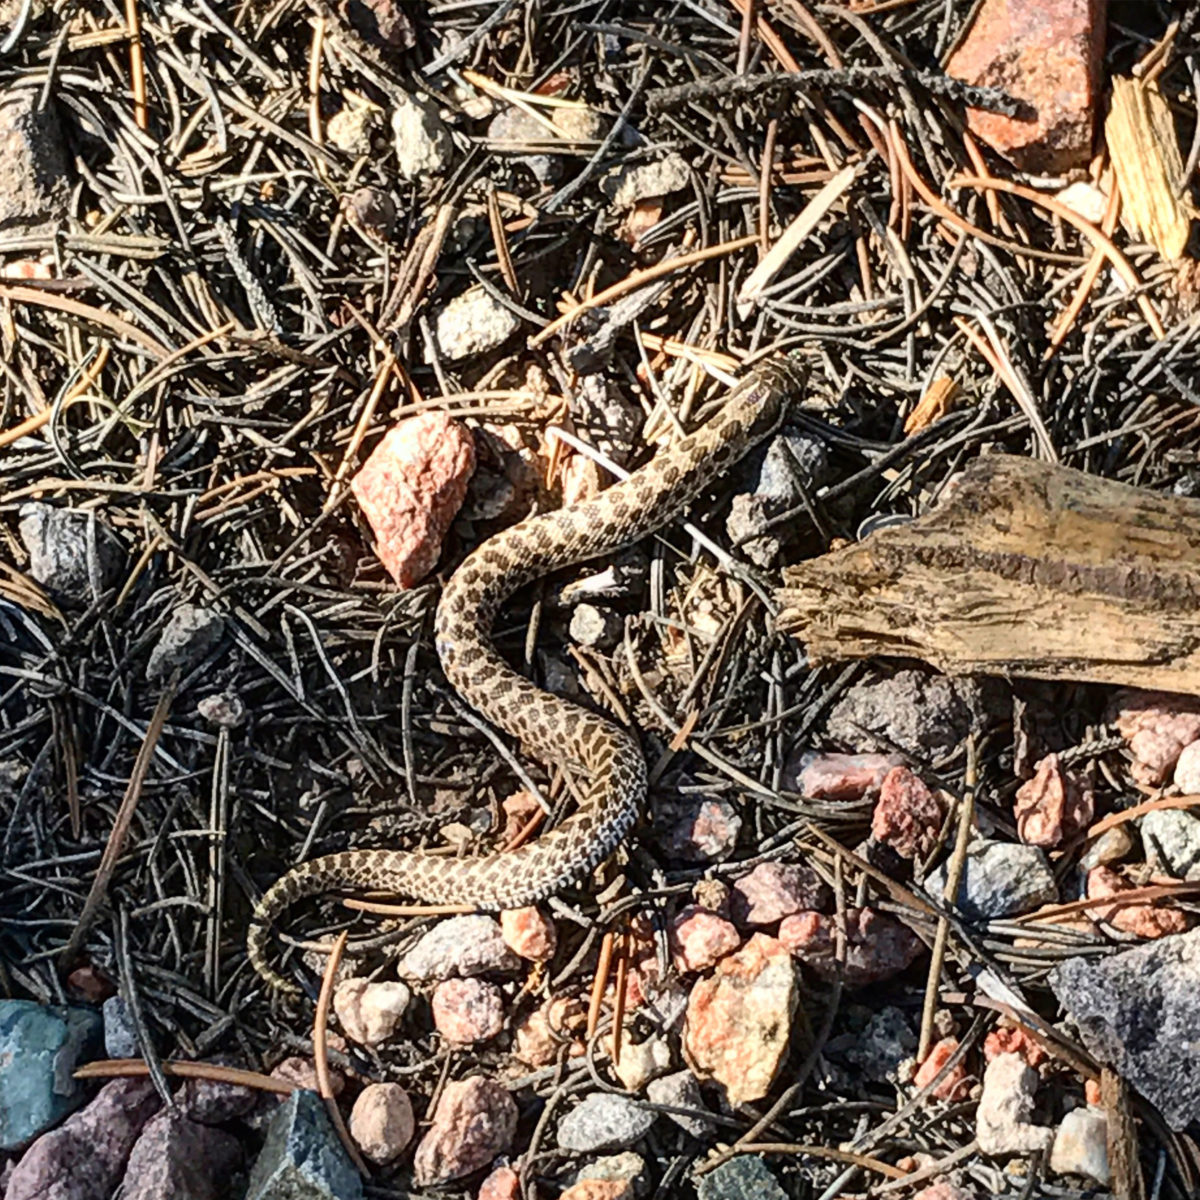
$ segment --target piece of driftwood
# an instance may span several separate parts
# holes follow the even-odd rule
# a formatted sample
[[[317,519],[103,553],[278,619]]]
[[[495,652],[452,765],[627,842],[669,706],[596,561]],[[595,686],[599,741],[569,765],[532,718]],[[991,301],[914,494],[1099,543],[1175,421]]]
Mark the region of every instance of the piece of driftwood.
[[[861,541],[787,569],[778,625],[805,643],[813,663],[875,655],[922,658],[948,674],[976,673],[1105,682],[1200,694],[1200,501],[1135,488],[1033,460],[996,455],[974,461],[938,508],[906,525],[881,529]]]

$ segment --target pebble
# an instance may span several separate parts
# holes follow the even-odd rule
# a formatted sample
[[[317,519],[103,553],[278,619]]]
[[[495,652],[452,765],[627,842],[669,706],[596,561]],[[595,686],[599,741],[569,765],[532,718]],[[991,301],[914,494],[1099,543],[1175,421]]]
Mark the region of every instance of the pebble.
[[[63,1124],[39,1137],[19,1160],[10,1177],[4,1200],[107,1200],[120,1181],[129,1152],[145,1124],[160,1107],[160,1098],[148,1079],[118,1079],[105,1084],[87,1107],[67,1119]]]
[[[180,603],[172,612],[150,653],[145,675],[151,682],[167,680],[175,669],[185,673],[200,662],[219,642],[224,631],[224,617],[213,609],[188,603]]]
[[[453,977],[469,977],[491,972],[510,973],[519,970],[520,961],[504,941],[501,926],[495,918],[481,913],[454,917],[440,922],[424,934],[400,962],[400,974],[418,981],[439,981]]]
[[[622,1041],[620,1059],[612,1062],[612,1070],[628,1092],[639,1093],[653,1077],[669,1069],[672,1064],[672,1054],[670,1044],[663,1038],[655,1034],[651,1034],[640,1042],[630,1042],[627,1038]],[[611,1035],[609,1041],[611,1053]]]
[[[350,486],[376,538],[378,557],[400,588],[412,588],[434,567],[441,552],[442,541],[463,501],[475,463],[475,443],[467,429],[444,414],[431,411],[406,419],[389,430],[354,477]]]
[[[762,927],[772,925],[799,911],[819,908],[827,896],[827,888],[808,864],[791,864],[769,861],[759,864],[735,882],[730,894],[730,907],[733,920],[740,926]]]
[[[742,825],[742,820],[732,805],[719,798],[683,797],[663,805],[660,810],[663,831],[658,840],[665,856],[689,863],[705,864],[722,860],[735,848]]]
[[[423,176],[436,176],[444,173],[451,161],[454,151],[454,144],[450,133],[431,101],[413,96],[399,95],[391,122],[397,158],[396,165],[399,175],[408,180],[415,180]]]
[[[696,972],[706,970],[716,964],[719,960],[739,947],[742,939],[736,927],[729,921],[715,913],[693,905],[683,909],[672,919],[668,932],[669,947],[677,970]]]
[[[175,1095],[176,1104],[182,1114],[202,1124],[221,1124],[245,1115],[255,1107],[260,1093],[248,1087],[210,1079],[197,1078],[185,1080]],[[223,1065],[237,1065],[231,1062]]]
[[[899,1065],[914,1053],[918,1045],[918,1040],[907,1017],[902,1010],[893,1006],[887,1006],[871,1016],[865,1027],[858,1034],[848,1035],[849,1043],[842,1051],[844,1058],[867,1079],[878,1082],[896,1082],[899,1077]]]
[[[929,1053],[914,1074],[912,1082],[914,1089],[920,1091],[929,1085],[959,1048],[960,1043],[956,1037],[948,1036],[940,1039],[931,1046]],[[933,1097],[948,1101],[965,1099],[971,1088],[965,1064],[961,1061],[953,1067],[932,1092]]]
[[[0,1000],[0,1150],[17,1150],[83,1103],[86,1094],[83,1086],[72,1079],[72,1073],[79,1063],[97,1056],[102,1043],[102,1018],[95,1010],[76,1006],[45,1006],[23,999]]]
[[[1035,174],[1061,174],[1087,165],[1091,155],[1094,111],[1099,104],[1101,63],[1106,31],[1104,8],[1088,0],[985,0],[947,64],[947,74],[974,85],[997,87],[1022,102],[1035,116],[1008,116],[981,109],[967,108],[967,126],[978,137],[1020,169]]]
[[[1080,866],[1085,872],[1095,866],[1108,864],[1126,857],[1134,848],[1134,840],[1125,824],[1112,827],[1088,843],[1080,859]]]
[[[1200,699],[1161,692],[1125,689],[1118,692],[1108,706],[1106,718],[1128,742],[1134,761],[1130,767],[1135,781],[1150,786],[1159,786],[1170,777],[1184,748],[1200,738]]]
[[[488,124],[487,135],[489,146],[499,153],[512,156],[529,170],[539,184],[550,184],[562,176],[561,156],[545,153],[531,153],[535,145],[541,148],[556,141],[555,132],[547,129],[529,113],[515,107],[500,109]]]
[[[541,465],[535,450],[527,445],[522,431],[513,426],[487,424],[472,428],[476,446],[477,466],[462,511],[462,517],[474,522],[514,522],[530,512],[541,485]]]
[[[237,694],[230,692],[222,692],[203,697],[197,702],[197,713],[207,721],[221,728],[232,729],[239,727],[244,723],[247,713],[246,705]]]
[[[387,192],[373,186],[361,186],[342,197],[342,208],[350,224],[368,238],[380,243],[388,241],[393,233],[397,217],[396,205]]]
[[[251,1170],[245,1200],[360,1200],[363,1194],[360,1176],[332,1127],[324,1103],[315,1091],[298,1089],[280,1104],[269,1123],[264,1144]]]
[[[1200,819],[1188,811],[1165,809],[1147,813],[1138,823],[1147,863],[1156,872],[1191,881],[1200,879]]]
[[[787,788],[809,799],[856,800],[879,789],[890,770],[902,763],[897,756],[878,754],[845,754],[804,751],[790,759],[784,770],[784,783]]]
[[[905,970],[924,950],[924,944],[909,928],[897,919],[868,907],[847,909],[845,915],[845,960],[841,967],[843,981],[847,986],[856,987],[888,979]],[[779,927],[779,939],[792,955],[823,979],[832,980],[839,976],[833,918],[813,910],[786,917]]]
[[[707,1112],[699,1082],[690,1070],[683,1070],[650,1081],[646,1087],[647,1098],[651,1103],[665,1107],[694,1110],[697,1115],[670,1112],[662,1114],[694,1137],[702,1137],[712,1129],[711,1122],[702,1114]]]
[[[649,1189],[646,1173],[646,1160],[634,1151],[627,1150],[619,1153],[599,1158],[577,1171],[575,1185],[584,1182],[625,1184],[625,1192],[617,1194],[632,1198],[643,1194]]]
[[[494,984],[474,978],[446,980],[438,984],[433,993],[431,1007],[435,1027],[446,1040],[456,1045],[464,1046],[486,1041],[501,1033],[504,1022],[504,1011],[501,993]]]
[[[491,1172],[484,1180],[479,1189],[477,1200],[521,1200],[520,1178],[518,1172],[509,1166],[500,1166]]]
[[[830,478],[828,454],[824,441],[794,429],[784,429],[772,437],[763,456],[754,490],[757,495],[781,505],[793,505],[801,502]]]
[[[799,997],[797,973],[785,945],[765,934],[756,932],[740,950],[720,960],[712,976],[698,980],[690,992],[683,1039],[685,1054],[695,1073],[723,1085],[731,1107],[765,1097],[787,1054],[789,1033]]]
[[[1022,914],[1059,900],[1057,885],[1043,850],[1039,847],[979,839],[968,846],[956,906],[969,920],[986,920]],[[948,859],[930,873],[925,882],[926,892],[938,896],[944,894],[948,875]]]
[[[733,496],[725,523],[726,535],[732,545],[755,565],[765,569],[773,565],[783,546],[781,538],[775,534],[767,532],[769,519],[773,515],[772,508],[762,496],[748,493],[738,493]]]
[[[988,1033],[984,1043],[984,1058],[989,1062],[1002,1053],[1014,1053],[1020,1055],[1030,1067],[1036,1068],[1048,1060],[1048,1055],[1041,1045],[1018,1026],[1001,1026]]]
[[[382,124],[381,111],[372,104],[348,103],[329,118],[325,127],[325,133],[330,143],[346,153],[358,156],[369,155],[372,151],[373,134]],[[348,203],[348,197],[343,197],[343,204]]]
[[[411,990],[401,981],[372,981],[365,978],[353,977],[341,981],[336,987],[333,998],[333,1007],[343,1030],[348,1038],[365,1046],[375,1047],[392,1037],[411,1000]]]
[[[1181,751],[1174,769],[1173,782],[1182,795],[1200,794],[1200,740],[1188,743]]]
[[[314,1065],[311,1060],[300,1056],[291,1056],[279,1062],[269,1073],[272,1077],[291,1084],[297,1088],[317,1092],[319,1088]],[[339,1096],[345,1088],[345,1080],[340,1072],[331,1069],[329,1073],[330,1085],[333,1095]]]
[[[1022,1056],[1014,1053],[1003,1053],[996,1056],[986,1067],[976,1115],[976,1135],[981,1152],[991,1157],[1042,1151],[1049,1147],[1054,1137],[1054,1130],[1030,1122],[1039,1078],[1037,1072],[1028,1065]]]
[[[413,1160],[413,1178],[418,1187],[426,1187],[462,1178],[489,1164],[496,1156],[507,1152],[514,1136],[518,1117],[517,1107],[508,1091],[494,1080],[479,1075],[465,1080],[448,1083],[444,1089],[434,1112],[430,1126],[418,1146]]]
[[[902,858],[925,860],[936,844],[943,820],[942,804],[925,783],[908,767],[900,765],[891,768],[880,785],[878,798],[873,812],[871,829],[874,837],[880,842],[887,845]]]
[[[129,1154],[121,1200],[223,1200],[228,1194],[229,1178],[243,1160],[241,1146],[237,1138],[223,1130],[195,1122],[178,1113],[160,1112],[147,1123]]]
[[[1200,929],[1097,958],[1073,957],[1050,972],[1049,985],[1078,1028],[1082,1044],[1099,1062],[1113,1067],[1136,1091],[1156,1105],[1172,1128],[1180,1132],[1200,1111],[1200,1041],[1195,1036],[1200,1020]]]
[[[519,329],[520,321],[511,311],[477,284],[451,300],[439,313],[435,322],[435,338],[439,353],[450,360],[459,360],[483,354],[500,346]]]
[[[1067,1113],[1055,1133],[1049,1160],[1050,1171],[1062,1175],[1075,1175],[1087,1177],[1106,1188],[1110,1181],[1107,1147],[1107,1121],[1104,1111],[1090,1107],[1079,1107]]]
[[[633,1186],[628,1180],[603,1180],[583,1179],[565,1189],[560,1195],[559,1200],[632,1200],[635,1194]]]
[[[67,978],[67,984],[74,997],[89,1004],[96,1005],[101,1004],[107,997],[116,993],[116,986],[108,975],[100,968],[94,964],[88,964],[72,970]],[[5,791],[0,781],[0,795]],[[4,764],[0,764],[1,770]]]
[[[350,1113],[348,1125],[350,1135],[364,1156],[373,1162],[381,1164],[390,1162],[399,1156],[411,1141],[415,1131],[415,1120],[412,1105],[407,1092],[400,1084],[387,1082],[367,1084],[357,1098]]]
[[[499,916],[502,937],[506,945],[522,959],[534,962],[546,962],[553,958],[557,945],[557,934],[555,924],[535,905],[518,909],[502,911]]]
[[[1015,813],[1018,835],[1024,843],[1047,848],[1052,848],[1086,830],[1094,816],[1094,796],[1092,787],[1086,776],[1062,767],[1058,754],[1052,753],[1040,760],[1035,769],[1035,774],[1018,789],[1015,800]]]
[[[46,504],[30,502],[19,509],[19,534],[29,557],[29,574],[67,604],[84,605],[93,598],[93,582],[97,592],[103,592],[117,584],[125,564],[125,551],[119,539],[96,514],[53,507]],[[0,114],[5,109],[0,101]]]
[[[13,232],[43,229],[66,217],[71,180],[75,175],[69,168],[63,146],[61,129],[54,105],[39,105],[39,88],[8,86],[0,100],[0,145],[4,146],[0,160],[0,226]]]
[[[141,1056],[136,1030],[126,1003],[119,995],[114,995],[105,1000],[101,1008],[103,1023],[103,1031],[105,1054],[109,1059],[123,1059]]]
[[[565,1046],[571,1056],[582,1054],[586,1048],[578,1036],[586,1023],[586,1014],[582,1003],[576,999],[567,997],[553,997],[530,1014],[515,1027],[513,1053],[522,1062],[531,1067],[537,1068],[556,1062]]]
[[[762,1158],[744,1153],[732,1158],[701,1178],[697,1191],[698,1200],[787,1200],[786,1194]]]
[[[596,1092],[588,1095],[558,1123],[557,1142],[561,1150],[578,1153],[593,1153],[627,1148],[647,1133],[658,1118],[656,1113],[640,1106],[629,1098],[614,1093]]]
[[[690,186],[691,174],[687,162],[681,154],[671,152],[658,161],[625,166],[600,182],[601,190],[609,200],[614,211],[620,212],[645,199],[670,194]]]
[[[1106,921],[1116,928],[1142,938],[1153,939],[1184,932],[1188,926],[1187,915],[1178,908],[1170,906],[1158,907],[1151,903],[1106,906],[1100,905],[1089,908],[1086,914],[1093,919]],[[1088,899],[1101,899],[1135,889],[1135,885],[1115,870],[1106,866],[1098,866],[1087,872],[1086,887]]]
[[[581,603],[575,607],[570,620],[569,635],[576,644],[586,647],[607,650],[615,646],[621,636],[624,625],[622,617],[612,609],[602,608],[586,603]]]
[[[911,1200],[976,1200],[976,1193],[945,1180],[938,1180],[914,1195]]]

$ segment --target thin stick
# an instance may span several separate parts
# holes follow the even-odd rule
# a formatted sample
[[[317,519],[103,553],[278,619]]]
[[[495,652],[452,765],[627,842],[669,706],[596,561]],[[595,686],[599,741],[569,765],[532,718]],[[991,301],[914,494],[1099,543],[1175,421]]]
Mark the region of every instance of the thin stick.
[[[148,126],[147,95],[138,0],[126,0],[125,9],[130,60],[131,86],[134,102],[134,120],[138,127],[144,131]]]

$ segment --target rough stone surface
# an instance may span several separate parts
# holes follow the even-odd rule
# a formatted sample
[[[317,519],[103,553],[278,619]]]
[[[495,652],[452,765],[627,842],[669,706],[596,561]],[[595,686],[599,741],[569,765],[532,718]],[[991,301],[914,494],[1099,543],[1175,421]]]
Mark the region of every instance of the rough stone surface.
[[[635,1195],[633,1184],[627,1180],[596,1180],[588,1178],[577,1181],[561,1193],[559,1200],[632,1200]]]
[[[581,1003],[573,997],[553,997],[523,1019],[515,1026],[513,1054],[522,1062],[532,1067],[546,1066],[556,1061],[565,1048],[570,1056],[582,1054],[585,1048],[580,1038],[586,1023],[586,1013]]]
[[[631,1092],[640,1092],[653,1077],[669,1069],[672,1064],[672,1054],[670,1045],[662,1036],[652,1034],[639,1042],[631,1042],[626,1035],[622,1042],[619,1061],[613,1061],[613,1071],[626,1089]],[[609,1044],[611,1052],[612,1039],[610,1034]]]
[[[971,131],[1021,169],[1037,174],[1058,174],[1086,165],[1091,155],[1093,112],[1098,102],[1099,74],[1106,27],[1102,0],[985,0],[969,31],[947,64],[947,74],[975,85],[998,87],[1026,105],[1026,110],[1014,117],[968,107],[966,120]]]
[[[773,565],[783,546],[782,538],[767,530],[769,520],[773,513],[773,507],[761,496],[749,493],[739,493],[733,496],[726,520],[726,534],[731,543],[754,564],[765,569]]]
[[[846,944],[845,960],[841,967],[843,982],[848,986],[857,987],[887,979],[906,969],[923,951],[924,945],[910,929],[897,919],[868,907],[845,910]],[[789,952],[822,978],[832,980],[838,976],[833,919],[818,912],[806,911],[786,918],[779,927],[779,939]]]
[[[104,1001],[102,1008],[104,1047],[106,1056],[111,1059],[119,1059],[137,1057],[141,1054],[133,1022],[126,1003],[119,995],[114,995]]]
[[[220,692],[201,698],[197,703],[197,711],[204,719],[217,726],[229,729],[240,727],[246,719],[247,711],[245,703],[235,692]]]
[[[903,858],[924,860],[934,848],[943,819],[942,805],[925,783],[909,768],[901,765],[892,768],[883,779],[872,818],[872,835]]]
[[[698,1200],[788,1200],[786,1194],[762,1158],[745,1153],[731,1159],[701,1178],[698,1189]]]
[[[189,603],[181,603],[172,612],[150,654],[146,670],[147,679],[153,682],[166,680],[176,668],[182,673],[199,663],[220,640],[224,629],[224,620],[221,614],[209,608]]]
[[[545,962],[553,958],[557,944],[557,934],[555,924],[536,905],[518,909],[501,911],[499,919],[503,940],[516,955],[528,961]]]
[[[672,919],[668,932],[669,944],[676,968],[681,971],[703,971],[716,964],[721,958],[737,949],[741,942],[741,936],[733,924],[717,914],[695,906],[687,906]]]
[[[1059,1174],[1084,1176],[1107,1188],[1110,1178],[1107,1149],[1107,1120],[1103,1110],[1085,1106],[1067,1113],[1055,1134],[1049,1161],[1050,1170]]]
[[[440,554],[443,538],[463,502],[475,461],[475,443],[468,431],[443,413],[427,412],[403,421],[389,430],[351,482],[351,488],[376,537],[378,554],[386,569],[401,588],[411,588],[433,568]]]
[[[1130,769],[1136,781],[1151,786],[1160,785],[1170,777],[1184,748],[1200,738],[1200,699],[1169,693],[1132,689],[1117,692],[1107,709],[1106,718],[1128,742],[1134,761]]]
[[[681,190],[689,185],[691,175],[686,160],[679,153],[671,153],[656,162],[630,165],[622,168],[613,175],[602,180],[600,186],[615,211],[622,211],[647,198],[666,195]]]
[[[501,1166],[492,1171],[484,1180],[479,1189],[477,1200],[521,1200],[520,1178],[516,1170],[507,1166]]]
[[[411,990],[401,981],[373,981],[363,978],[352,977],[341,981],[335,989],[333,1000],[334,1010],[347,1037],[361,1044],[374,1047],[385,1041],[394,1034],[411,1000]]]
[[[61,1126],[42,1135],[25,1153],[11,1173],[4,1200],[106,1200],[119,1183],[128,1155],[143,1127],[161,1103],[151,1081],[143,1079],[117,1079],[105,1085],[86,1108],[68,1118]]]
[[[622,617],[612,609],[598,607],[592,604],[580,603],[573,611],[569,627],[569,635],[576,644],[590,648],[611,649],[620,639],[624,623]]]
[[[984,1043],[984,1058],[989,1062],[1003,1053],[1012,1053],[1020,1055],[1027,1064],[1035,1069],[1048,1059],[1048,1054],[1037,1041],[1032,1038],[1020,1027],[1002,1025],[988,1034]]]
[[[889,771],[902,763],[897,756],[878,754],[843,754],[807,751],[802,751],[791,758],[785,767],[784,786],[810,799],[856,800],[880,788]]]
[[[66,217],[71,178],[62,143],[59,123],[52,103],[40,112],[38,106],[40,88],[14,88],[10,86],[0,98],[0,230],[45,228]]]
[[[504,1011],[501,993],[495,985],[475,978],[448,979],[438,984],[434,991],[431,1002],[432,1016],[438,1032],[449,1042],[464,1046],[486,1041],[496,1036],[503,1029]]]
[[[86,1094],[83,1086],[72,1079],[72,1073],[79,1062],[96,1056],[101,1046],[102,1022],[99,1012],[83,1007],[43,1006],[25,999],[0,1000],[0,1150],[14,1150],[22,1147],[81,1104]]]
[[[400,963],[400,973],[410,978],[422,981],[438,981],[454,977],[468,977],[493,972],[516,972],[520,967],[520,961],[504,941],[500,925],[493,917],[479,914],[454,917],[440,922],[421,937]]]
[[[656,815],[656,823],[662,831],[659,841],[665,855],[690,863],[710,863],[726,858],[736,845],[742,822],[732,804],[717,798],[685,797],[664,804]]]
[[[914,1089],[921,1090],[929,1086],[959,1049],[960,1042],[955,1037],[943,1037],[932,1045],[928,1054],[915,1073],[912,1082]],[[961,1061],[956,1064],[933,1090],[932,1095],[936,1098],[949,1101],[963,1099],[969,1094],[970,1086],[966,1065]]]
[[[1057,754],[1053,753],[1043,758],[1037,765],[1034,776],[1023,784],[1016,793],[1015,812],[1018,835],[1026,844],[1052,848],[1082,832],[1090,825],[1094,812],[1094,798],[1092,786],[1085,776],[1062,766]]]
[[[1125,932],[1147,939],[1153,939],[1184,932],[1188,926],[1188,916],[1180,909],[1171,905],[1157,906],[1153,903],[1127,903],[1110,905],[1095,905],[1086,911],[1093,920],[1104,921]],[[1086,885],[1087,897],[1092,900],[1115,896],[1135,889],[1136,885],[1111,867],[1099,866],[1087,872]]]
[[[1089,843],[1080,858],[1080,868],[1086,872],[1093,867],[1118,861],[1128,855],[1134,848],[1134,839],[1125,825],[1118,825],[1107,830]]]
[[[1168,874],[1180,879],[1193,880],[1200,879],[1200,818],[1187,811],[1166,809],[1147,813],[1139,822],[1139,829],[1148,864],[1157,872]]]
[[[251,1171],[245,1200],[360,1200],[362,1193],[361,1178],[334,1131],[321,1098],[313,1091],[297,1090],[281,1103],[271,1120],[264,1145]]]
[[[1181,751],[1174,769],[1173,781],[1181,794],[1188,795],[1200,794],[1200,740],[1188,743]]]
[[[939,1180],[913,1195],[912,1200],[976,1200],[976,1193],[946,1180]]]
[[[846,1060],[868,1079],[878,1082],[895,1082],[898,1078],[900,1064],[916,1051],[918,1043],[917,1036],[903,1011],[893,1006],[888,1006],[873,1014],[865,1027],[857,1034],[848,1036],[848,1043],[841,1051]]]
[[[647,1133],[657,1119],[657,1114],[640,1106],[626,1097],[612,1093],[590,1093],[583,1101],[563,1117],[558,1126],[557,1139],[560,1149],[578,1153],[593,1153],[627,1148]]]
[[[645,1193],[648,1189],[645,1158],[635,1152],[627,1151],[599,1158],[581,1168],[577,1174],[574,1186],[585,1182],[624,1185],[624,1190],[614,1193],[630,1200]]]
[[[1055,880],[1043,851],[1037,847],[980,839],[968,847],[956,907],[970,920],[985,920],[1022,914],[1059,899]],[[931,894],[942,895],[947,884],[948,859],[926,878],[926,890]]]
[[[804,864],[787,864],[776,862],[763,862],[737,880],[731,889],[730,904],[732,917],[739,926],[763,927],[771,925],[799,911],[819,908],[827,895],[827,889],[811,867]]]
[[[397,170],[403,178],[411,180],[441,174],[449,165],[455,149],[452,138],[433,103],[423,98],[400,96],[392,117],[392,127],[397,157]]]
[[[411,1102],[405,1089],[397,1083],[371,1083],[366,1086],[357,1098],[351,1111],[348,1123],[350,1135],[364,1156],[375,1163],[387,1163],[399,1156],[410,1142],[415,1131],[415,1121]]]
[[[1200,1111],[1200,1043],[1194,1033],[1200,1026],[1200,929],[1097,959],[1071,957],[1052,971],[1048,982],[1078,1028],[1086,1049],[1103,1063],[1116,1069],[1129,1083],[1159,1108],[1171,1128],[1181,1131]]]
[[[792,959],[782,942],[758,932],[738,951],[721,960],[711,977],[698,980],[689,997],[684,1035],[685,1054],[696,1073],[724,1085],[729,1103],[734,1106],[761,1099],[766,1094],[787,1053],[790,1026],[798,1001],[798,981]]]
[[[290,1056],[277,1064],[270,1072],[272,1077],[291,1084],[298,1088],[316,1092],[319,1086],[314,1065],[311,1059],[298,1056]],[[341,1073],[331,1068],[329,1075],[331,1091],[335,1097],[339,1096],[345,1088],[345,1078]]]
[[[122,1194],[123,1200],[223,1200],[228,1194],[229,1176],[241,1162],[242,1150],[237,1138],[223,1130],[195,1122],[179,1114],[160,1112],[147,1123],[129,1155]]]
[[[754,490],[755,494],[780,506],[789,506],[800,502],[830,479],[828,453],[825,443],[817,438],[794,429],[784,429],[772,437],[763,456]]]
[[[508,1150],[515,1132],[518,1115],[516,1104],[506,1089],[491,1079],[477,1076],[447,1084],[436,1107],[430,1127],[417,1147],[413,1162],[414,1180],[418,1186],[425,1187],[461,1178],[487,1165],[492,1159]]]
[[[189,1079],[184,1082],[174,1097],[181,1113],[193,1120],[205,1124],[220,1124],[245,1115],[255,1107],[259,1093],[248,1087],[207,1079]]]
[[[93,513],[70,510],[39,503],[27,503],[20,508],[19,535],[29,555],[29,574],[67,604],[84,605],[90,601],[94,589],[101,592],[115,585],[124,566],[125,554],[121,543],[104,522]]]
[[[985,1155],[998,1156],[1033,1152],[1048,1149],[1054,1137],[1054,1131],[1048,1127],[1031,1123],[1038,1078],[1037,1072],[1027,1065],[1023,1057],[1014,1053],[1001,1053],[986,1068],[976,1118],[976,1135],[980,1149]]]
[[[711,1130],[713,1124],[701,1114],[707,1111],[699,1082],[690,1070],[683,1070],[650,1081],[646,1087],[647,1098],[651,1103],[671,1108],[695,1110],[697,1115],[679,1112],[670,1112],[663,1114],[694,1137],[701,1137]]]
[[[500,346],[518,330],[520,322],[514,314],[480,286],[473,286],[453,299],[439,313],[435,322],[435,332],[438,351],[448,359],[458,360],[485,353]]]

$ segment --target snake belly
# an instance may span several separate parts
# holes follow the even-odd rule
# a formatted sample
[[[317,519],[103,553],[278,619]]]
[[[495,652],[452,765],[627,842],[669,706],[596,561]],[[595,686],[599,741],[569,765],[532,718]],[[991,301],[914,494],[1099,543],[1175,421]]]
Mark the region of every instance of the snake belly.
[[[757,365],[727,393],[713,418],[591,501],[526,519],[490,538],[467,557],[444,588],[435,619],[436,647],[448,682],[476,710],[540,761],[574,767],[585,792],[576,812],[552,830],[520,848],[465,860],[418,851],[357,849],[321,857],[291,869],[267,890],[255,909],[248,934],[248,956],[257,973],[275,990],[293,995],[299,990],[267,964],[268,926],[298,899],[337,889],[387,891],[428,903],[472,905],[482,912],[521,907],[554,894],[594,869],[614,851],[640,814],[646,791],[646,766],[639,744],[629,732],[588,710],[546,692],[512,669],[490,644],[491,629],[502,603],[522,586],[557,569],[611,553],[636,542],[678,517],[697,495],[779,425],[791,399],[803,387],[804,370],[794,359],[772,358]]]

